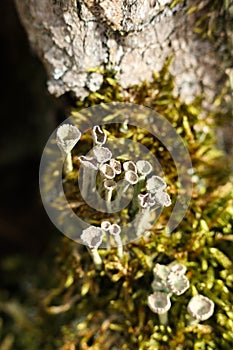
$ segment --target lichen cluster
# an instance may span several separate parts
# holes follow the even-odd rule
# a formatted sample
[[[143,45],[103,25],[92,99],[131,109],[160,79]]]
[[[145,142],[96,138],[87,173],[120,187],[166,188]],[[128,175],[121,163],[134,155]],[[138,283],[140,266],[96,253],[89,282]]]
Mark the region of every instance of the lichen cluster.
[[[160,218],[160,228],[151,229],[147,236],[125,247],[126,253],[122,261],[118,258],[114,249],[100,252],[103,262],[103,267],[101,271],[96,270],[90,258],[83,247],[77,247],[70,242],[66,242],[70,262],[65,270],[67,279],[72,279],[72,296],[80,295],[79,303],[71,307],[73,316],[62,329],[64,338],[62,350],[75,348],[80,349],[181,349],[231,349],[233,342],[233,315],[231,301],[233,289],[232,240],[232,185],[229,180],[230,166],[227,161],[223,167],[224,154],[215,147],[214,126],[220,112],[206,112],[202,110],[200,98],[189,105],[183,103],[173,95],[173,79],[165,67],[150,85],[145,82],[141,86],[130,89],[128,98],[121,95],[121,90],[112,77],[106,77],[102,90],[85,100],[84,105],[110,101],[120,94],[119,100],[147,105],[168,118],[185,141],[190,153],[194,168],[192,177],[194,188],[191,205],[184,220],[170,237],[165,234],[166,212]],[[173,306],[169,312],[167,326],[160,325],[158,317],[149,310],[147,303],[148,295],[152,293],[151,284],[153,277],[153,269],[156,263],[167,264],[175,260],[183,264],[187,267],[187,276],[190,282],[190,288],[185,294],[178,297],[174,294],[171,299]],[[215,302],[215,312],[211,319],[198,325],[189,325],[187,307],[190,297],[201,294]],[[167,175],[171,193],[176,193],[175,172],[174,166],[165,151],[145,133],[144,137],[150,150],[153,150],[164,168]],[[67,259],[67,251],[59,256],[61,264]],[[128,137],[133,137],[130,131]]]

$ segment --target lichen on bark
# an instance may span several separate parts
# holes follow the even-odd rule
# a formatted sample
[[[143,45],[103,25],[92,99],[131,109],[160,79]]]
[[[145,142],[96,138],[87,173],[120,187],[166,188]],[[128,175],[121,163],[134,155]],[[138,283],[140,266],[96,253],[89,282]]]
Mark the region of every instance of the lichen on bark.
[[[116,78],[121,86],[126,89],[130,86],[138,84],[145,80],[151,81],[153,72],[160,70],[169,56],[173,55],[173,61],[170,67],[170,71],[175,77],[175,93],[187,102],[192,101],[197,94],[205,93],[206,101],[210,105],[219,88],[219,82],[224,75],[220,68],[221,58],[216,52],[214,45],[206,38],[201,39],[193,30],[196,19],[195,11],[187,12],[191,5],[195,6],[198,2],[186,1],[154,1],[150,0],[126,1],[120,0],[110,1],[106,0],[96,1],[55,0],[25,1],[15,0],[22,21],[27,32],[32,46],[44,63],[48,74],[48,90],[57,97],[67,92],[72,92],[76,98],[84,98],[92,91],[98,91],[104,79],[100,73],[90,71],[94,68],[110,68],[116,72]]]

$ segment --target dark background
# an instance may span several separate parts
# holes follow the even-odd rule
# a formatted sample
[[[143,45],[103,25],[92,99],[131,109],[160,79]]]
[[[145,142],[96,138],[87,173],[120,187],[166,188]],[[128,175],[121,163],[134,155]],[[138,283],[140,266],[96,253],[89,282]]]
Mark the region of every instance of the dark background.
[[[0,63],[1,71],[1,126],[0,149],[0,251],[1,257],[7,254],[17,254],[24,253],[33,256],[44,254],[51,242],[55,243],[60,239],[60,235],[50,222],[41,203],[39,191],[39,178],[38,180],[40,158],[49,135],[61,121],[66,118],[65,114],[68,106],[66,97],[55,99],[48,94],[46,86],[46,72],[29,45],[26,34],[19,20],[13,0],[1,0],[1,18],[0,25],[1,47]]]

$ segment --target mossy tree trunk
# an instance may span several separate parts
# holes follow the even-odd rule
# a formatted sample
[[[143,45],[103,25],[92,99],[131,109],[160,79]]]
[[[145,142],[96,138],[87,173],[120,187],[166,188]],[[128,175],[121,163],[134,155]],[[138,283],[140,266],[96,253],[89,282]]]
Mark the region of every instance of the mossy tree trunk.
[[[123,260],[118,258],[114,249],[102,250],[103,270],[96,269],[85,248],[65,238],[59,251],[52,281],[57,286],[49,292],[44,282],[38,293],[33,288],[26,292],[31,296],[32,316],[39,299],[44,299],[38,309],[38,318],[32,322],[31,332],[26,328],[19,337],[24,349],[39,349],[82,350],[87,349],[120,350],[185,349],[197,348],[220,349],[232,349],[233,340],[232,333],[233,320],[231,296],[233,288],[232,233],[232,183],[228,181],[232,167],[224,155],[220,155],[214,144],[215,128],[219,119],[227,117],[232,124],[231,109],[228,115],[227,104],[231,98],[228,85],[217,100],[220,110],[213,109],[213,102],[224,85],[228,73],[231,77],[232,31],[230,19],[232,12],[229,1],[209,0],[155,0],[81,0],[15,0],[19,13],[32,45],[47,69],[49,91],[57,96],[71,91],[77,100],[77,108],[84,108],[101,102],[118,101],[128,101],[147,106],[164,116],[175,126],[188,147],[195,171],[192,177],[193,191],[190,209],[178,228],[169,238],[164,230],[169,214],[165,212],[160,216],[161,224],[160,229],[152,228],[143,239],[125,246]],[[167,264],[176,260],[187,266],[187,274],[191,287],[184,296],[172,297],[172,307],[169,311],[168,326],[159,325],[157,316],[150,311],[147,304],[155,263]],[[191,296],[197,293],[210,297],[215,303],[215,313],[208,323],[194,326],[188,324],[187,306]],[[180,186],[176,181],[173,164],[155,139],[150,141],[148,148],[155,153],[167,175],[171,195],[176,196]],[[141,135],[130,131],[124,138],[142,140]],[[76,181],[71,187],[70,198],[76,198]],[[167,58],[173,57],[171,64],[167,64]],[[152,78],[154,70],[161,72]],[[117,80],[111,79],[113,71]],[[229,138],[232,146],[231,132]],[[199,96],[203,99],[194,99]]]

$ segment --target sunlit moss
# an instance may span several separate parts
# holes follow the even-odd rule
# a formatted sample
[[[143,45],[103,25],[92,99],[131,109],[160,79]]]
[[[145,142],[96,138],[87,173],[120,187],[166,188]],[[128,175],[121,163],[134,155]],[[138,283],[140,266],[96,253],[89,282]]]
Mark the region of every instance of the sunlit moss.
[[[151,229],[150,234],[136,242],[126,245],[124,259],[120,261],[114,249],[100,251],[103,261],[103,268],[100,272],[96,270],[86,250],[66,240],[59,256],[63,272],[72,284],[60,291],[60,305],[65,304],[68,295],[70,300],[78,295],[78,301],[70,304],[70,317],[62,329],[63,338],[59,343],[62,349],[74,349],[100,349],[174,349],[178,348],[189,349],[231,349],[233,342],[232,324],[233,320],[231,297],[233,290],[232,237],[232,201],[233,185],[229,182],[230,166],[228,162],[222,167],[225,157],[223,152],[216,148],[215,126],[221,114],[219,110],[208,112],[202,110],[202,99],[198,98],[191,104],[182,103],[173,93],[174,82],[172,77],[168,72],[169,61],[159,74],[155,74],[152,83],[145,82],[128,90],[126,96],[111,74],[104,72],[104,82],[99,92],[89,95],[83,103],[78,102],[78,108],[102,102],[123,101],[146,105],[168,118],[184,140],[189,150],[195,170],[193,177],[194,187],[192,200],[188,213],[170,238],[165,233],[164,228],[167,218],[166,210],[160,218],[160,229]],[[166,264],[176,259],[188,267],[187,275],[192,287],[181,297],[173,296],[168,326],[160,326],[156,315],[151,312],[147,305],[147,297],[151,293],[152,269],[156,262]],[[187,305],[190,297],[198,293],[204,294],[215,302],[216,309],[212,319],[195,326],[188,326]],[[159,152],[159,145],[145,133],[143,138],[148,140],[147,147],[155,152],[156,156],[165,168],[171,191],[177,192],[176,186],[173,181],[175,169],[164,152]],[[134,133],[136,141],[142,131]],[[70,256],[67,261],[67,251]]]

